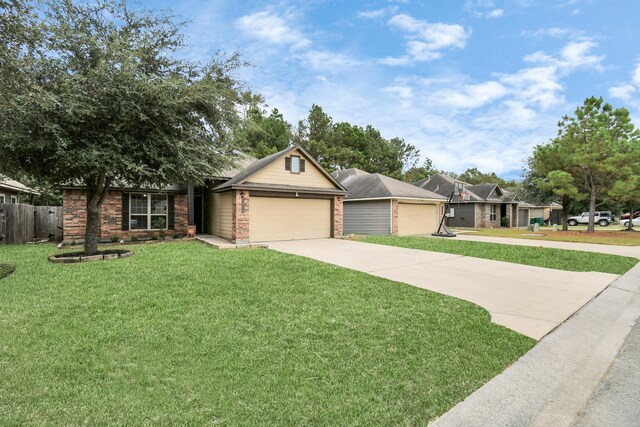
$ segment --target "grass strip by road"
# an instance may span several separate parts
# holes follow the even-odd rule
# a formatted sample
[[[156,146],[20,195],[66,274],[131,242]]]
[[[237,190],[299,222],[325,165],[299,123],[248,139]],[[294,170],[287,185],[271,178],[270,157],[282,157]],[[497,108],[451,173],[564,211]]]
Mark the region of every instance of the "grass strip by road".
[[[540,228],[539,232],[529,232],[524,229],[514,228],[474,229],[470,235],[515,238],[533,240],[542,240],[597,244],[627,246],[640,246],[640,232],[636,231],[629,232],[617,225],[611,225],[605,228],[597,226],[595,233],[587,233],[585,226],[570,227],[568,231],[559,230],[555,231],[550,227],[544,227]],[[461,232],[466,231],[462,228]]]
[[[600,272],[617,274],[621,275],[630,269],[639,261],[635,258],[606,254],[578,251],[573,251],[550,248],[499,244],[493,243],[464,241],[453,238],[439,238],[408,236],[367,236],[361,238],[364,242],[414,249],[454,254],[493,260],[569,271],[588,272]]]
[[[490,322],[489,313],[472,303],[324,263],[267,250],[251,249],[227,251],[216,250],[195,241],[133,246],[132,258],[76,264],[52,264],[45,258],[56,251],[53,245],[3,246],[2,261],[17,265],[15,273],[0,281],[0,417],[5,425],[354,425],[424,425],[456,404],[519,358],[535,344],[533,340]]]

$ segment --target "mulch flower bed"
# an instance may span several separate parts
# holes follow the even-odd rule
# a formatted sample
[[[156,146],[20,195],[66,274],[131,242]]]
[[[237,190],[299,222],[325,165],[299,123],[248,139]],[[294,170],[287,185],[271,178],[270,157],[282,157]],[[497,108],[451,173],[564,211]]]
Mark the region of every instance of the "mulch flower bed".
[[[99,251],[95,254],[91,255],[87,255],[83,252],[73,252],[48,256],[49,261],[56,263],[73,263],[95,261],[116,259],[121,258],[125,258],[133,255],[132,251],[124,249],[112,249],[106,250]]]

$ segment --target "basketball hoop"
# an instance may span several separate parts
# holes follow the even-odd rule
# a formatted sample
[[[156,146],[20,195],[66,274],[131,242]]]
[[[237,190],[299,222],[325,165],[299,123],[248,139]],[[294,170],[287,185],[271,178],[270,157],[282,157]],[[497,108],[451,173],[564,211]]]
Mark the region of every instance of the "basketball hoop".
[[[461,202],[466,203],[470,200],[471,196],[471,193],[467,191],[463,191],[459,193],[460,200]]]

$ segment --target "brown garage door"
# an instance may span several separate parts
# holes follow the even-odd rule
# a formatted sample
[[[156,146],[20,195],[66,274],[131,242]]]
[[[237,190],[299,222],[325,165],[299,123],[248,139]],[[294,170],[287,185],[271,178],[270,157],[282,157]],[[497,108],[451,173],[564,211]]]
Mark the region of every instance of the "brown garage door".
[[[398,235],[405,235],[428,234],[435,232],[437,228],[437,205],[399,203],[398,208]]]
[[[250,241],[254,242],[284,240],[290,240],[320,238],[329,238],[331,233],[331,200],[321,199],[277,198],[261,197],[250,197]]]

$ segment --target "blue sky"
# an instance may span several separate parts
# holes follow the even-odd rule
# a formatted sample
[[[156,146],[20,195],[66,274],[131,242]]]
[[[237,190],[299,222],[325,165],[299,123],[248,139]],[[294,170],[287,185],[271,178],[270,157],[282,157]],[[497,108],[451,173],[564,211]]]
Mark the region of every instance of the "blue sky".
[[[640,32],[637,28],[640,4],[637,0],[499,0],[347,1],[328,0],[286,1],[233,1],[223,0],[170,2],[162,0],[140,1],[146,7],[168,8],[193,22],[186,29],[191,47],[187,55],[204,61],[218,50],[240,53],[255,66],[240,73],[254,91],[263,94],[269,107],[277,107],[292,124],[306,117],[313,102],[321,106],[334,120],[377,127],[386,138],[402,137],[434,161],[437,168],[458,172],[474,167],[506,177],[519,177],[524,160],[530,155],[532,147],[555,136],[559,118],[570,113],[590,95],[602,96],[616,106],[627,106],[637,125],[640,111]]]

